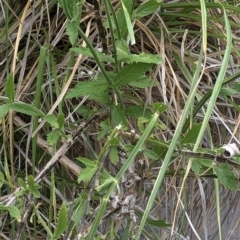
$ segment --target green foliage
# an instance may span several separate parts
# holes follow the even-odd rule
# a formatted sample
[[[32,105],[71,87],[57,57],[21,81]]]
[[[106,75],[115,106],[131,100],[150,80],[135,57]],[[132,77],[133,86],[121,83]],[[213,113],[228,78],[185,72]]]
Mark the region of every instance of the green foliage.
[[[0,46],[2,46],[0,111],[1,155],[0,187],[3,196],[16,205],[0,204],[0,212],[9,214],[2,224],[2,232],[9,233],[8,238],[13,239],[16,231],[22,226],[18,224],[31,198],[38,205],[33,207],[32,215],[21,223],[32,226],[34,231],[22,231],[22,239],[37,239],[40,228],[47,239],[76,239],[80,229],[82,239],[139,239],[141,235],[147,239],[159,239],[159,228],[174,227],[177,237],[183,238],[194,233],[199,240],[203,235],[207,240],[207,226],[206,209],[202,209],[203,222],[185,218],[185,214],[179,214],[179,209],[194,213],[190,217],[199,216],[194,204],[188,204],[188,198],[194,203],[200,194],[203,202],[205,188],[199,190],[192,179],[210,177],[215,179],[215,186],[208,185],[216,194],[211,205],[217,209],[220,237],[221,185],[232,192],[237,190],[238,169],[231,163],[237,159],[219,161],[224,153],[214,148],[229,140],[229,132],[236,127],[234,117],[240,112],[237,100],[240,90],[238,65],[240,55],[237,36],[239,8],[232,3],[201,1],[185,2],[149,0],[144,1],[122,0],[117,3],[113,1],[58,0],[44,3],[37,9],[31,27],[21,26],[14,16],[25,16],[32,20],[32,10],[22,14],[22,6],[9,6],[3,1],[4,18],[0,19]],[[171,224],[162,219],[156,219],[153,210],[168,210],[169,219],[177,219]],[[62,146],[61,162],[49,167],[50,159]],[[46,167],[44,182],[36,181],[38,171]],[[74,144],[62,144],[62,140],[73,136]],[[222,118],[220,123],[215,114],[212,122],[213,109]],[[42,19],[48,19],[50,24],[41,27]],[[45,203],[39,203],[40,189]],[[75,135],[78,125],[85,126]],[[131,195],[137,198],[132,202],[128,202]],[[167,202],[170,194],[171,199],[172,209]],[[185,191],[191,183],[193,191]],[[102,231],[111,220],[107,231]],[[82,231],[85,227],[86,220],[88,224],[86,231]],[[15,112],[8,116],[9,109]],[[30,41],[26,34],[34,38]],[[139,199],[144,199],[139,207]],[[119,202],[113,202],[114,196]],[[131,187],[125,187],[131,182]],[[137,234],[132,227],[136,227]],[[194,224],[189,227],[190,221]]]
[[[75,222],[77,224],[79,224],[83,216],[83,214],[85,210],[87,197],[87,193],[85,192],[84,192],[77,198],[75,198],[74,203],[73,209],[73,213],[71,217],[71,220]],[[87,211],[86,211],[87,213],[89,212]]]
[[[34,179],[32,175],[30,175],[29,177],[28,175],[27,181],[26,183],[23,179],[19,178],[18,181],[19,185],[23,188],[22,189],[21,191],[17,192],[17,196],[22,196],[26,194],[32,194],[35,198],[39,198],[40,196],[40,192],[39,190],[41,187],[39,184],[35,183]]]
[[[10,101],[14,101],[15,92],[14,79],[13,75],[14,74],[10,73],[7,80],[6,87],[6,95],[9,99]]]
[[[72,20],[68,22],[66,31],[69,37],[70,42],[73,46],[74,45],[77,39],[78,35],[78,31],[75,30],[78,28],[78,24],[76,20]]]
[[[17,112],[25,114],[32,116],[38,116],[43,117],[44,115],[44,113],[35,107],[29,104],[27,104],[23,102],[13,102],[8,105],[9,109],[10,109]]]
[[[181,144],[192,143],[194,143],[196,139],[196,138],[198,135],[201,128],[201,124],[199,124],[192,126],[192,128],[187,132],[186,136],[182,139],[181,140]]]
[[[155,0],[150,0],[148,1],[147,1],[142,4],[136,9],[133,12],[133,19],[139,19],[143,17],[147,16],[153,13],[162,5],[163,1]]]
[[[58,221],[56,227],[54,231],[53,238],[51,239],[55,240],[59,239],[61,235],[62,234],[63,234],[67,227],[68,220],[67,211],[66,203],[63,202],[59,212],[58,219]]]
[[[10,109],[9,104],[5,104],[1,106],[0,107],[0,118],[2,118],[8,113],[9,109]]]
[[[85,168],[83,169],[78,177],[78,183],[81,183],[83,181],[90,181],[96,172],[98,168],[98,165],[96,161],[93,161],[89,159],[85,158],[80,158],[80,157],[76,159],[85,165]]]
[[[4,175],[1,171],[0,173],[0,188],[3,186],[4,182]]]
[[[238,190],[238,184],[237,186],[236,176],[235,178],[234,174],[230,168],[225,164],[218,164],[218,165],[213,167],[214,171],[216,174],[220,183],[223,184],[224,187],[236,191]]]
[[[21,215],[19,209],[15,206],[5,206],[4,204],[0,204],[0,212],[4,211],[8,211],[11,216],[12,217],[18,221],[22,220],[21,219]]]
[[[52,145],[56,144],[59,139],[63,136],[62,132],[58,129],[56,129],[52,131],[47,134],[47,142],[51,145]]]
[[[137,81],[135,80],[137,79],[143,76],[143,75],[152,65],[153,64],[143,63],[133,63],[124,67],[119,71],[113,79],[113,83],[115,87],[118,87],[123,86],[133,81]]]
[[[52,127],[59,128],[59,124],[57,120],[57,119],[54,114],[51,114],[44,116],[44,120],[46,120]]]

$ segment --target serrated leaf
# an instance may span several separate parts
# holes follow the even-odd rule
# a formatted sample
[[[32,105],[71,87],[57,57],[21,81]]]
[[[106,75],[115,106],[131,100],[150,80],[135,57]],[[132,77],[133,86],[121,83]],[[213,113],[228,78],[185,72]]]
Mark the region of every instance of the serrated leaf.
[[[0,170],[0,188],[3,186],[4,182],[4,175]]]
[[[67,203],[63,202],[59,212],[57,225],[54,231],[53,238],[55,240],[56,238],[56,240],[60,238],[61,236],[61,234],[63,234],[67,227],[68,218],[67,215],[67,209],[66,204]]]
[[[121,62],[132,63],[134,62],[139,63],[137,62],[148,63],[157,64],[163,62],[163,59],[159,56],[155,54],[151,54],[145,53],[143,52],[138,55],[139,54],[131,54],[127,42],[124,40],[120,40],[116,42],[117,56],[118,61]]]
[[[21,102],[14,102],[9,104],[9,109],[11,109],[17,112],[18,112],[32,116],[39,116],[43,117],[44,115],[44,113],[35,107],[31,105]]]
[[[75,20],[71,20],[73,21],[70,21],[67,23],[66,30],[68,36],[71,44],[74,45],[78,37],[78,29],[79,25]]]
[[[80,14],[76,12],[76,9],[79,10],[79,0],[58,0],[60,7],[64,9],[63,10],[68,19],[71,20],[77,18],[79,15]],[[77,13],[77,17],[76,15]]]
[[[28,181],[29,188],[33,188],[35,184],[34,179],[32,175],[30,175],[29,177],[28,175],[27,183]]]
[[[33,194],[34,198],[40,198],[41,196],[40,191],[36,189],[32,189],[31,192]]]
[[[187,133],[185,137],[181,140],[181,144],[191,143],[195,143],[201,128],[202,124],[201,122],[200,124],[194,125],[193,126]]]
[[[18,223],[21,219],[21,215],[20,212],[18,208],[14,206],[5,206],[4,204],[0,204],[0,210],[7,211],[8,211],[11,216],[12,217],[18,221]]]
[[[163,1],[154,0],[150,0],[145,2],[136,9],[133,12],[133,18],[136,20],[149,15],[153,13],[162,5]]]
[[[131,86],[139,88],[146,88],[152,85],[153,86],[157,85],[155,84],[153,84],[153,80],[148,78],[144,76],[141,77],[136,80],[138,81],[132,81],[128,84]]]
[[[9,99],[11,101],[13,101],[15,96],[15,92],[14,81],[13,73],[10,73],[8,76],[6,86],[6,91],[5,89],[6,95]]]
[[[146,71],[149,70],[152,65],[153,64],[143,63],[132,63],[134,64],[130,64],[121,69],[113,79],[113,83],[115,87],[118,87],[126,85],[131,82],[135,81],[143,76]]]
[[[226,188],[236,191],[238,190],[238,187],[236,179],[233,172],[231,170],[226,164],[219,164],[215,166],[213,166],[213,167],[216,174],[220,183]]]
[[[106,179],[105,177],[104,180],[103,180],[101,185],[100,185],[96,188],[96,192],[97,190],[98,192],[103,194],[105,190],[106,191],[112,183],[116,181],[116,179],[110,175],[108,175]]]
[[[59,130],[55,130],[47,134],[47,142],[50,144],[48,145],[52,145],[56,144],[59,139],[62,135],[60,131]]]
[[[78,183],[80,183],[82,181],[90,181],[96,172],[98,168],[98,166],[96,162],[85,158],[78,158],[76,159],[83,163],[86,167],[83,169],[82,170],[78,177]]]
[[[77,85],[67,93],[66,98],[71,98],[88,95],[93,97],[97,94],[95,93],[101,93],[108,89],[109,87],[108,83],[104,80],[98,80],[94,81],[90,81],[82,82]],[[97,92],[96,91],[97,89]]]
[[[154,112],[156,112],[160,114],[167,110],[168,108],[168,106],[160,102],[156,102],[153,104],[153,108]]]
[[[106,92],[98,92],[94,95],[90,95],[89,98],[89,99],[93,100],[98,103],[105,105],[110,105],[111,101],[110,95]]]
[[[117,57],[118,61],[122,61],[122,62],[128,59],[130,55],[130,52],[129,47],[126,41],[124,40],[118,40],[116,43]]]
[[[111,131],[110,121],[109,118],[107,119],[106,120],[101,122],[100,125],[102,129],[98,134],[97,139],[98,140],[102,139],[103,137]]]
[[[20,178],[18,178],[18,182],[21,187],[25,189],[26,187],[27,189],[27,186],[24,180]]]
[[[7,206],[7,209],[9,213],[11,216],[11,217],[15,218],[19,223],[21,220],[21,216],[20,212],[18,208],[14,206]]]
[[[119,163],[119,158],[118,151],[116,147],[111,147],[109,155],[109,157],[111,161],[114,165],[117,165],[118,161]]]
[[[85,212],[86,206],[87,195],[85,192],[80,194],[82,195],[79,198],[75,199],[74,203],[73,212],[71,219],[73,221],[77,224],[79,224],[80,223],[83,216],[84,210]]]
[[[150,111],[152,110],[146,109],[142,106],[131,106],[125,109],[125,115],[132,118],[137,119],[137,118],[142,117],[151,118],[152,112]]]
[[[111,116],[112,120],[116,126],[120,124],[124,126],[127,126],[126,116],[125,118],[124,113],[118,104],[118,106],[117,106],[112,106],[111,109]]]
[[[159,56],[155,54],[149,54],[142,52],[142,53],[138,55],[136,54],[130,54],[126,60],[125,61],[129,63],[135,62],[139,63],[137,62],[147,63],[158,64],[164,61],[163,60],[160,56]]]
[[[5,104],[1,106],[0,107],[0,120],[2,118],[8,113],[9,109],[9,104]]]
[[[59,124],[58,124],[56,116],[53,114],[49,114],[51,115],[45,115],[44,118],[51,126],[55,128],[59,128]]]
[[[89,48],[80,46],[79,47],[71,48],[71,50],[75,52],[83,55],[86,56],[93,58],[95,57],[93,55]],[[95,53],[101,61],[109,62],[111,63],[115,63],[115,62],[114,58],[111,57],[103,53],[98,51],[99,50],[95,50]]]

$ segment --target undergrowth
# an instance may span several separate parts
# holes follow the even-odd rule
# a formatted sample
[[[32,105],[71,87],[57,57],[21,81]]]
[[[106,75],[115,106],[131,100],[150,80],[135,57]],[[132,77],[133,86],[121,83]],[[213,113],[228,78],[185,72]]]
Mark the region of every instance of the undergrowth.
[[[1,239],[207,239],[228,239],[237,232],[238,227],[238,178],[240,165],[238,156],[239,98],[240,87],[239,82],[239,8],[234,1],[180,1],[88,0],[10,1],[2,0],[0,6],[0,98],[1,142],[0,185]]]

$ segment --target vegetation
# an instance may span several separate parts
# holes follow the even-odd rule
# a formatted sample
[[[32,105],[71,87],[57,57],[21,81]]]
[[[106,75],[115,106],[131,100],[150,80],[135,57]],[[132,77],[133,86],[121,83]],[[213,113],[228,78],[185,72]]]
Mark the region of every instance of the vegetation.
[[[238,153],[239,101],[240,85],[238,81],[240,76],[239,65],[240,58],[239,45],[239,9],[237,1],[171,1],[149,0],[145,1],[127,0],[85,0],[13,1],[2,0],[0,6],[0,102],[1,157],[0,172],[0,199],[1,239],[198,239],[227,239],[237,233],[239,215],[237,211],[239,160]]]

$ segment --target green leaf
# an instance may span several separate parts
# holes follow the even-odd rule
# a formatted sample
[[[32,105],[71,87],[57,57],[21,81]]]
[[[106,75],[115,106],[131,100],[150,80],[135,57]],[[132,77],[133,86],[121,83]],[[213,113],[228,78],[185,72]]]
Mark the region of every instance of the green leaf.
[[[236,191],[238,190],[238,187],[236,179],[233,172],[231,170],[226,164],[219,164],[215,166],[213,166],[213,167],[216,174],[220,183],[223,184],[224,187]]]
[[[94,95],[91,95],[90,94],[89,99],[96,101],[98,103],[105,105],[110,105],[111,101],[111,99],[109,93],[105,92],[98,92]]]
[[[59,128],[59,125],[56,118],[54,114],[49,114],[51,115],[45,115],[44,118],[51,126],[55,128]]]
[[[117,106],[112,106],[111,109],[111,116],[113,123],[114,121],[115,126],[119,125],[120,124],[124,126],[128,126],[127,125],[126,117],[125,117],[123,112],[119,105]]]
[[[125,5],[123,0],[121,0],[122,6],[122,7],[124,14],[127,26],[129,37],[132,45],[135,44],[135,40],[133,28],[130,17],[127,7]]]
[[[66,29],[67,34],[69,37],[70,42],[73,46],[74,45],[78,37],[78,30],[77,30],[79,26],[79,25],[76,20],[71,20],[73,21],[69,21],[67,24]]]
[[[77,224],[80,224],[82,218],[86,207],[87,193],[85,192],[80,194],[82,195],[78,198],[74,200],[73,215],[72,213],[71,220],[73,221]]]
[[[120,63],[120,61],[122,62],[128,59],[131,53],[130,52],[129,47],[126,41],[124,40],[120,40],[116,41],[116,42],[117,58]]]
[[[118,61],[121,62],[132,63],[134,62],[139,63],[137,62],[148,63],[157,64],[163,62],[163,59],[159,56],[155,54],[151,54],[145,53],[143,52],[138,55],[136,54],[131,54],[129,50],[129,47],[126,41],[125,40],[121,40],[116,42],[117,56]]]
[[[156,102],[153,104],[153,108],[154,112],[156,112],[160,114],[164,112],[168,109],[168,106],[160,102]]]
[[[157,153],[156,153],[151,150],[146,148],[143,150],[143,154],[147,156],[149,158],[153,160],[159,160],[160,158]]]
[[[75,10],[77,9],[79,12],[79,0],[58,0],[60,7],[64,9],[63,10],[68,19],[71,20],[76,18],[79,17],[79,13]]]
[[[101,95],[100,94],[109,88],[109,87],[108,83],[104,80],[99,80],[93,81],[94,80],[90,81],[82,82],[77,85],[67,93],[66,98],[71,98],[88,95],[93,97],[97,94]]]
[[[109,155],[109,157],[111,161],[114,165],[117,165],[118,161],[119,163],[119,158],[118,151],[116,147],[111,147]]]
[[[62,129],[64,125],[65,121],[65,118],[63,113],[59,113],[57,119],[57,121],[59,125],[59,129]]]
[[[19,223],[21,219],[21,215],[19,209],[15,206],[5,206],[4,204],[0,204],[0,210],[3,211],[8,211],[11,216],[12,217],[18,221]]]
[[[163,1],[151,0],[145,2],[136,9],[134,10],[133,14],[133,18],[136,20],[149,15],[153,13],[162,5]]]
[[[90,181],[96,172],[98,168],[98,166],[96,162],[86,158],[80,158],[80,157],[76,159],[83,163],[86,167],[82,170],[78,177],[78,183],[80,183],[82,181]]]
[[[149,121],[149,119],[143,117],[139,117],[137,123],[137,125],[140,131],[143,132],[144,132],[145,128],[145,126]]]
[[[127,30],[127,25],[126,23],[124,10],[122,4],[119,11],[119,13],[117,15],[117,20],[120,33],[120,37],[121,39],[126,38]],[[124,3],[125,7],[128,11],[129,13],[133,7],[133,1],[125,0],[121,1]]]
[[[29,187],[29,188],[33,188],[35,184],[34,179],[32,175],[29,175],[27,180]]]
[[[32,189],[31,192],[33,194],[34,198],[40,198],[41,196],[40,191],[36,189]]]
[[[68,218],[67,215],[67,209],[66,204],[67,203],[63,202],[59,212],[57,225],[54,231],[53,239],[55,240],[56,238],[56,240],[60,238],[61,236],[61,234],[63,234],[67,227]]]
[[[144,76],[141,77],[137,79],[139,80],[135,81],[132,81],[128,84],[131,86],[139,88],[146,88],[152,85],[153,86],[157,85],[155,84],[153,84],[153,80],[148,78]]]
[[[0,188],[3,186],[4,182],[4,175],[0,170]]]
[[[163,220],[157,220],[147,219],[147,223],[153,226],[162,227],[170,227],[173,225]]]
[[[10,101],[14,101],[15,94],[14,81],[13,73],[10,73],[8,76],[6,84],[6,95],[9,99]]]
[[[20,212],[18,208],[14,206],[7,206],[6,208],[8,211],[10,215],[10,216],[17,220],[19,223],[21,220],[21,216]]]
[[[53,130],[53,131],[48,133],[47,136],[47,142],[50,144],[48,145],[52,145],[56,144],[59,139],[62,135],[62,133],[58,130]]]
[[[98,134],[97,139],[99,140],[101,139],[107,134],[111,131],[111,127],[109,118],[107,119],[106,120],[101,122],[100,125],[102,129]]]
[[[9,104],[9,108],[17,112],[18,112],[29,115],[30,116],[39,116],[43,117],[44,115],[44,113],[35,107],[31,105],[21,102],[14,102]]]
[[[5,104],[1,106],[0,107],[0,119],[4,117],[8,112],[10,108],[9,109],[9,104]]]
[[[150,109],[146,109],[142,106],[131,106],[125,109],[125,115],[132,118],[136,119],[140,117],[152,118],[151,117],[152,113]]]
[[[20,178],[18,178],[18,182],[21,187],[25,189],[27,188],[27,186],[24,180]]]
[[[79,47],[71,48],[72,49],[70,50],[83,55],[86,56],[93,58],[94,58],[92,53],[89,48],[80,46]],[[100,52],[97,50],[95,50],[95,52],[99,59],[102,61],[113,63],[115,63],[115,62],[114,58],[110,57],[110,56]]]
[[[200,123],[201,124],[193,125],[193,126],[188,132],[185,137],[181,140],[181,144],[191,143],[195,143],[196,140],[201,128],[202,124]]]
[[[110,175],[105,172],[106,177],[105,175],[104,177],[104,174],[101,174],[101,179],[102,177],[101,181],[103,183],[97,187],[96,188],[96,192],[97,190],[100,194],[104,194],[105,191],[109,189],[110,185],[115,182],[116,182],[116,179]]]
[[[113,83],[115,87],[118,87],[126,85],[130,83],[131,82],[135,81],[143,76],[146,71],[149,70],[152,65],[153,64],[143,63],[132,63],[122,68],[113,79]]]
[[[163,60],[160,56],[159,56],[155,54],[150,54],[142,52],[138,55],[136,54],[132,54],[127,57],[129,58],[124,61],[130,63],[134,62],[138,62],[147,63],[158,64],[164,61]]]

